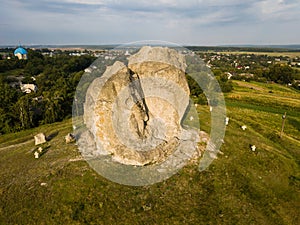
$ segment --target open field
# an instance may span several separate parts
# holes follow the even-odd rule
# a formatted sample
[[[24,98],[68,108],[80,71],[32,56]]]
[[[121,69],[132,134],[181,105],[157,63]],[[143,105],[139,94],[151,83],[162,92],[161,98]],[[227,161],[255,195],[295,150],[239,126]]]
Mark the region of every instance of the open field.
[[[300,93],[284,86],[274,84],[248,83],[234,80],[234,92],[225,94],[229,123],[221,150],[224,154],[219,156],[206,171],[199,173],[197,163],[191,163],[171,178],[161,183],[144,187],[133,187],[117,184],[105,179],[92,170],[85,161],[81,159],[75,144],[65,144],[64,139],[65,135],[73,130],[70,120],[17,133],[0,136],[0,224],[242,224],[282,224],[293,225],[299,222],[300,192]],[[32,136],[40,132],[52,136],[49,149],[40,159],[34,159],[32,152],[35,148]],[[198,109],[201,129],[210,132],[210,115],[208,107],[199,105]],[[287,112],[283,137],[279,138],[282,120],[281,115]],[[256,152],[250,150],[249,144],[257,146]],[[248,128],[244,131],[240,128],[243,124]]]

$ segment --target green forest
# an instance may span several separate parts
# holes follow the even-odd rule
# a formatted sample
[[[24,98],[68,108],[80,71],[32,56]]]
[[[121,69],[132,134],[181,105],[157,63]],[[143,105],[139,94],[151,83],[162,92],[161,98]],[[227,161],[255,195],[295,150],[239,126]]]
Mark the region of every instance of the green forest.
[[[79,56],[71,56],[68,54],[62,54],[52,57],[42,55],[40,51],[28,49],[28,60],[18,60],[17,58],[5,59],[0,60],[0,134],[14,132],[38,126],[44,124],[60,121],[72,115],[72,106],[75,89],[84,71],[96,58],[88,55]],[[37,91],[27,94],[22,92],[18,86],[20,82],[34,84],[38,87]]]

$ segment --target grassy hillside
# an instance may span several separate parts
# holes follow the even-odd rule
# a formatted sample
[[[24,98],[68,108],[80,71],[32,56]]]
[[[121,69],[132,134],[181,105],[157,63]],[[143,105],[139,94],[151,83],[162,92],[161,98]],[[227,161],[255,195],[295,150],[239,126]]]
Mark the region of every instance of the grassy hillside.
[[[197,163],[191,163],[178,173],[164,182],[145,187],[133,187],[120,185],[105,179],[92,170],[85,161],[81,160],[75,144],[65,144],[64,137],[72,129],[70,120],[14,134],[0,136],[0,224],[244,224],[299,224],[300,191],[300,171],[299,167],[300,157],[300,93],[280,85],[238,82],[234,81],[235,91],[226,95],[227,113],[230,119],[221,151],[225,154],[219,156],[207,170],[199,173]],[[34,159],[33,154],[34,147],[33,135],[42,132],[52,137],[48,150],[40,159]],[[209,111],[207,106],[198,106],[201,128],[209,132]],[[288,112],[283,137],[279,137],[282,121],[281,117],[284,112]],[[253,153],[249,147],[250,143],[257,146],[257,150]],[[244,124],[248,127],[244,132],[240,127]]]

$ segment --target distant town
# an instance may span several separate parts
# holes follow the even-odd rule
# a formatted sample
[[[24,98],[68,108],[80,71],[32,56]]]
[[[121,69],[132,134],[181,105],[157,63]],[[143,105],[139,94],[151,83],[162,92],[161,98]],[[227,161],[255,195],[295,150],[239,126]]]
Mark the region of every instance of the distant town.
[[[289,46],[278,48],[270,48],[266,47],[262,48],[240,47],[196,47],[192,46],[185,50],[181,50],[181,53],[186,54],[197,54],[213,72],[224,73],[229,79],[248,80],[246,81],[257,80],[264,82],[268,81],[263,74],[270,66],[275,65],[289,66],[299,73],[300,69],[300,52],[297,46]],[[125,48],[114,48],[117,46],[111,45],[105,46],[81,46],[71,47],[73,46],[51,47],[47,48],[43,47],[33,48],[26,48],[36,52],[37,52],[46,57],[55,57],[61,55],[78,56],[89,56],[97,58],[103,58],[103,60],[114,60],[118,57],[122,56],[127,57],[131,55],[135,50],[124,47]],[[19,59],[27,59],[27,51],[20,46],[18,48],[6,47],[0,48],[1,60],[8,60],[16,57]],[[291,80],[287,83],[290,86],[299,87],[300,83],[299,75],[295,75],[295,79]],[[85,72],[92,72],[90,67],[85,68]],[[23,92],[28,92],[28,89],[23,88]]]

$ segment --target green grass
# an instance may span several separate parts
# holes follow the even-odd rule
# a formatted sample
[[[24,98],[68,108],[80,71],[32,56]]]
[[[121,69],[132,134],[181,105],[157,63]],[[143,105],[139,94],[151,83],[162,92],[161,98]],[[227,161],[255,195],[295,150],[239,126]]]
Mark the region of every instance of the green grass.
[[[272,84],[234,82],[235,92],[226,94],[227,113],[230,119],[221,150],[224,154],[214,161],[206,171],[199,173],[197,163],[190,163],[176,175],[163,182],[143,187],[133,187],[117,184],[105,179],[90,168],[86,162],[81,160],[69,160],[78,158],[80,155],[75,144],[65,144],[64,136],[72,130],[70,120],[44,126],[18,133],[0,136],[0,224],[243,224],[295,224],[299,222],[300,159],[299,155],[300,143],[300,113],[299,92],[286,87]],[[33,136],[39,132],[43,132],[47,135],[55,134],[49,142],[50,146],[47,152],[39,159],[34,159],[32,152],[34,147]],[[198,109],[201,129],[210,132],[210,115],[208,107],[199,105]],[[283,137],[279,138],[282,120],[281,116],[287,110],[287,116]],[[250,143],[257,145],[257,152],[252,152],[249,147]],[[244,132],[240,127],[244,124],[248,127]],[[47,182],[46,186],[40,185]]]

